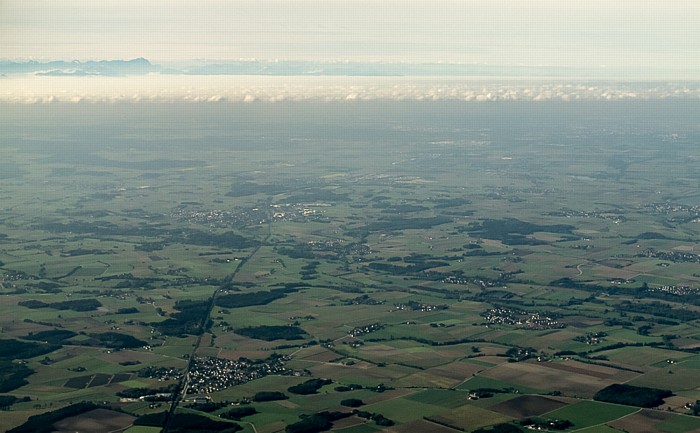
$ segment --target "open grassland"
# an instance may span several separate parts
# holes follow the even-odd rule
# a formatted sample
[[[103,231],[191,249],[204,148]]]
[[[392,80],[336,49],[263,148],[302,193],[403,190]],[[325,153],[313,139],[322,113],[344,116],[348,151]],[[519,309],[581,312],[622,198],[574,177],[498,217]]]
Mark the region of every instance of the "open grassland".
[[[564,402],[554,399],[542,396],[532,395],[525,395],[513,398],[489,407],[490,410],[501,413],[516,418],[524,418],[542,415],[567,405]]]
[[[518,364],[510,363],[495,367],[484,372],[484,376],[530,388],[539,387],[544,388],[544,391],[558,391],[566,395],[589,398],[598,390],[619,380],[625,381],[638,375],[632,372],[620,371],[613,376],[605,373],[599,374],[594,370],[590,372],[580,369],[576,372],[571,369],[553,368],[546,363],[538,363],[526,362]]]
[[[468,431],[485,426],[512,421],[511,417],[495,412],[471,405],[466,404],[457,408],[442,411],[429,418],[441,424],[446,424],[460,428]]]
[[[434,405],[417,401],[412,399],[402,398],[397,398],[373,404],[367,405],[364,409],[369,411],[381,413],[385,416],[400,423],[408,422],[417,418],[435,415],[445,410]]]
[[[697,379],[697,372],[693,369],[677,369],[670,367],[669,368],[659,369],[646,374],[631,381],[630,384],[641,386],[646,386],[672,390],[673,392],[692,390],[698,388]]]
[[[571,421],[577,429],[600,425],[623,418],[640,410],[640,409],[627,406],[618,405],[589,401],[569,405],[544,414],[545,417],[553,419],[565,419]]]
[[[113,432],[122,432],[129,428],[132,424],[135,417],[120,413],[103,409],[97,409],[74,417],[66,418],[54,424],[54,430],[60,433],[67,432],[72,432],[101,433],[106,431]]]
[[[454,408],[462,406],[467,398],[467,393],[453,390],[425,390],[427,391],[420,392],[409,397],[410,400],[426,403],[446,408]]]
[[[669,433],[682,433],[700,430],[700,420],[696,417],[692,417],[680,415],[674,415],[655,425],[659,430]]]

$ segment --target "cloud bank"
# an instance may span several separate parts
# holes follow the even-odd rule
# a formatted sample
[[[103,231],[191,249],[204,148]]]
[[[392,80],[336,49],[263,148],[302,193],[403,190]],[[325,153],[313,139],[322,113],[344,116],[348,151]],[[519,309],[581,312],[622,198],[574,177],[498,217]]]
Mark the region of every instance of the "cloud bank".
[[[136,102],[171,103],[180,102],[218,102],[241,103],[299,101],[465,101],[483,102],[492,101],[573,101],[582,100],[595,101],[671,99],[700,100],[700,82],[683,82],[673,83],[561,81],[540,80],[498,81],[493,80],[415,77],[340,77],[198,76],[149,74],[140,76],[118,77],[94,76],[41,76],[13,75],[0,78],[0,103],[16,103],[21,104],[65,102],[71,103]]]
[[[318,61],[444,62],[498,65],[548,65],[565,68],[606,68],[645,78],[693,78],[700,69],[700,2],[693,0],[658,1],[614,0],[563,1],[559,0],[448,0],[436,2],[416,0],[396,1],[344,0],[208,0],[204,3],[179,0],[60,0],[1,0],[0,8],[0,55],[8,59],[92,59],[145,57],[157,63],[204,59],[234,60],[248,58]]]
[[[591,79],[615,79],[621,77],[628,79],[647,79],[649,70],[637,70],[626,68],[612,68],[600,66],[572,67],[472,64],[442,62],[438,63],[329,61],[244,59],[223,61],[210,61],[202,60],[171,63],[166,66],[155,64],[144,58],[136,58],[129,60],[69,61],[62,60],[48,61],[20,61],[0,60],[0,75],[11,76],[22,74],[29,74],[39,76],[106,76],[111,77],[138,76],[150,74],[205,76],[234,75],[286,76],[345,76],[349,77],[370,76],[417,77],[506,78],[542,78],[585,77]],[[675,79],[697,79],[697,71],[693,69],[677,69],[674,73]],[[664,73],[661,67],[656,73]]]

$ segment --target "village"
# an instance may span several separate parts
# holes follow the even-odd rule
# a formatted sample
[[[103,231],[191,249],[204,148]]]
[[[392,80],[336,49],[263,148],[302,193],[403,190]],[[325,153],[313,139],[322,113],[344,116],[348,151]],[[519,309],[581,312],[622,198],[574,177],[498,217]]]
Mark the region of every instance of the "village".
[[[549,315],[541,312],[534,312],[518,311],[502,307],[500,308],[492,308],[481,314],[486,320],[487,326],[491,324],[511,325],[521,329],[534,330],[559,329],[567,325],[559,322]]]
[[[187,394],[208,394],[241,384],[269,375],[301,375],[301,374],[285,367],[285,362],[289,357],[278,355],[274,355],[264,360],[250,360],[242,358],[236,361],[222,358],[208,357],[198,357],[192,360],[193,364],[189,372]]]

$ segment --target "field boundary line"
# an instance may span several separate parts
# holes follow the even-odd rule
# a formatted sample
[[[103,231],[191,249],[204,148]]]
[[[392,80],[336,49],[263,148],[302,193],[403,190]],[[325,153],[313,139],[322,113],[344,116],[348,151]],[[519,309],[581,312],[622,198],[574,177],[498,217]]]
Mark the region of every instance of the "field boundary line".
[[[258,433],[258,432],[254,424],[255,423],[243,421],[242,423],[244,423],[250,425],[254,432],[254,433]]]
[[[574,430],[571,430],[570,433],[572,433],[590,428],[606,425],[607,423],[617,421],[636,414],[640,413],[643,409],[644,408],[640,408],[634,412],[628,414],[618,418],[608,421],[578,429]]]

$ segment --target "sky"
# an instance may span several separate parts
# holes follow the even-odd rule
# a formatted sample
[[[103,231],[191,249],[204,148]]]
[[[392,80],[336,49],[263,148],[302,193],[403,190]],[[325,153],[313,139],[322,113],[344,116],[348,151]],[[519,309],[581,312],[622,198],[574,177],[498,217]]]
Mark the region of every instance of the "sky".
[[[548,100],[656,98],[678,97],[700,99],[700,0],[461,0],[455,1],[371,0],[0,0],[0,102],[105,101],[247,101],[378,99]],[[1,62],[130,60],[143,57],[159,68],[140,76],[106,77],[80,66],[15,73]],[[285,61],[311,62],[301,68],[325,76],[339,64],[346,65],[341,77],[284,77],[277,72],[275,77],[208,76],[188,73],[198,67],[254,60],[271,70],[270,62],[277,62],[277,70],[289,71]],[[682,83],[672,86],[586,85],[579,80],[596,81]],[[480,76],[492,79],[536,79],[553,82],[480,84],[470,81]],[[396,78],[366,78],[378,64]],[[419,72],[436,71],[435,64],[449,73]],[[551,81],[556,78],[568,80],[568,84]]]
[[[160,63],[189,61],[194,59],[221,60],[235,59],[408,62],[415,63],[441,62],[475,64],[577,67],[640,70],[700,70],[700,2],[693,0],[588,0],[584,1],[540,0],[379,1],[331,0],[198,0],[94,0],[0,0],[0,59],[75,60],[128,59],[142,57]]]

